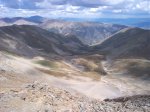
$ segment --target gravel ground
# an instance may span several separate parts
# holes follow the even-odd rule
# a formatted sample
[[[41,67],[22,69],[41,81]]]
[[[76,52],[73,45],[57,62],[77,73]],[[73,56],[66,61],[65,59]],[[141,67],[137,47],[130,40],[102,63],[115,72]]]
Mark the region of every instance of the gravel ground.
[[[65,90],[51,86],[48,85],[43,83],[33,82],[35,83],[28,84],[21,88],[14,88],[7,91],[4,91],[0,93],[0,112],[150,112],[150,96],[146,95],[140,96],[135,96],[123,98],[111,99],[107,99],[103,101],[100,101],[95,99],[89,98],[81,94],[76,93],[78,94],[73,95],[69,92]]]

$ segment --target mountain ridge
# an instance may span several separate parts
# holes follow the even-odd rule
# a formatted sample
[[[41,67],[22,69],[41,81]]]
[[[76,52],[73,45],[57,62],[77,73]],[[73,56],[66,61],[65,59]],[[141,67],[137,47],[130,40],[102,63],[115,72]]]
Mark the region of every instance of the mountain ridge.
[[[80,50],[82,53],[82,48],[85,49],[86,47],[75,37],[69,37],[67,38],[59,34],[56,34],[52,32],[47,31],[38,27],[29,25],[14,25],[10,26],[0,27],[0,37],[1,41],[0,46],[1,44],[1,49],[3,48],[8,50],[18,52],[16,53],[22,54],[24,52],[26,54],[38,53],[38,55],[41,51],[47,53],[51,53],[63,55],[67,54],[78,53],[79,53]],[[19,48],[22,47],[24,48]],[[21,51],[23,50],[23,52]]]
[[[56,33],[58,33],[65,36],[69,35],[71,36],[75,36],[83,43],[87,45],[92,45],[97,44],[102,42],[110,36],[120,30],[127,27],[127,26],[115,24],[102,23],[90,22],[79,22],[71,21],[73,22],[63,20],[53,19],[48,19],[43,17],[37,16],[33,16],[31,17],[24,17],[6,18],[1,18],[0,21],[1,25],[0,26],[10,26],[14,24],[19,25],[35,25],[42,28],[50,31]]]
[[[141,58],[148,58],[149,60],[150,53],[149,55],[150,48],[149,44],[150,40],[150,30],[146,30],[138,28],[127,28],[120,31],[114,35],[110,38],[105,41],[101,44],[93,47],[95,51],[96,50],[100,50],[101,52],[105,52],[107,54],[111,57],[121,58],[126,57],[130,58],[134,57]]]
[[[93,45],[94,44],[103,42],[104,40],[113,34],[120,30],[124,28],[126,28],[126,26],[113,24],[102,23],[88,22],[70,22],[59,20],[60,21],[54,20],[50,20],[46,21],[39,26],[50,31],[52,31],[56,33],[59,33],[65,35],[73,35],[77,37],[85,44],[89,45]]]

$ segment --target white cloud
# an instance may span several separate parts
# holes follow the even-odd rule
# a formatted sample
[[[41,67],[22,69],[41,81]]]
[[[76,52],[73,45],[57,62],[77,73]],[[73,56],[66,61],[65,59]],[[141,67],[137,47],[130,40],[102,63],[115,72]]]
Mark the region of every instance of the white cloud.
[[[64,11],[68,12],[77,13],[79,12],[80,7],[79,6],[75,6],[67,5],[64,9]]]
[[[23,5],[20,5],[20,11],[14,4],[16,3],[11,1],[12,2],[6,1],[8,2],[7,4],[9,5],[4,5],[3,2],[7,0],[1,0],[0,3],[0,8],[1,14],[0,16],[26,16],[39,15],[49,17],[78,17],[87,18],[109,17],[113,17],[117,15],[118,13],[118,17],[125,17],[123,16],[130,17],[137,17],[145,15],[150,16],[147,14],[150,14],[150,1],[148,0],[20,0],[19,1]],[[30,5],[25,7],[25,3],[26,4]],[[21,8],[21,6],[24,6],[24,7]],[[31,2],[31,4],[28,3]],[[13,1],[18,1],[16,0]],[[33,8],[32,6],[33,4]]]
[[[138,3],[136,6],[136,8],[141,10],[148,11],[150,12],[150,1],[145,1]]]
[[[104,10],[108,8],[108,6],[99,6],[101,7],[94,8],[90,8],[90,12],[94,12],[92,13],[98,12]]]
[[[113,10],[114,13],[121,13],[123,11],[120,9],[118,10]]]

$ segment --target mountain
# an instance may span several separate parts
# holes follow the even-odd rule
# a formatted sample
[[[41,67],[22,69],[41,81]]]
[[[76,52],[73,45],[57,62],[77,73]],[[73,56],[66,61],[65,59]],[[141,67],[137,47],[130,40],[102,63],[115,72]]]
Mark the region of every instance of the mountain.
[[[46,21],[46,18],[39,16],[33,16],[25,18],[27,20],[31,22],[38,23],[42,23],[45,19]]]
[[[114,35],[110,38],[105,41],[101,44],[93,47],[94,51],[98,50],[104,53],[110,57],[113,58],[145,58],[150,59],[150,41],[150,30],[146,30],[138,28],[127,28],[120,31]]]
[[[0,25],[1,27],[4,26],[19,25],[38,25],[38,23],[33,22],[29,21],[24,18],[11,18],[13,19],[9,18],[4,18],[0,19]]]
[[[37,23],[31,22],[24,19],[19,19],[21,20],[18,20],[11,24],[11,25],[15,24],[13,25],[37,25]]]
[[[11,18],[5,17],[7,18],[0,18],[0,20],[5,22],[8,23],[12,23],[21,19],[25,19],[22,17],[15,17]]]
[[[17,25],[36,25],[44,29],[46,29],[50,31],[55,33],[59,33],[65,36],[75,36],[86,45],[90,45],[99,44],[108,38],[115,33],[124,28],[126,28],[126,26],[114,24],[99,23],[93,22],[71,22],[62,20],[50,19],[39,16],[32,16],[30,17],[23,17],[5,18],[1,18],[0,21],[0,26],[4,26]]]
[[[118,31],[124,28],[126,28],[126,26],[113,24],[100,23],[88,22],[69,22],[61,20],[48,20],[44,22],[39,26],[41,27],[48,30],[53,32],[62,34],[66,36],[67,35],[73,35],[77,37],[78,37],[78,39],[82,41],[84,44],[89,45],[97,44],[103,42],[104,40],[112,35]]]
[[[41,23],[46,20],[46,18],[39,16],[32,16],[30,17],[19,17],[7,18],[9,17],[5,18],[0,18],[0,26],[8,26],[16,24],[17,25],[39,25]]]
[[[150,31],[150,20],[148,21],[143,21],[131,24],[134,26],[139,27],[145,29],[149,29]]]
[[[97,18],[99,19],[89,20],[90,21],[97,22],[101,22],[113,24],[117,24],[124,25],[128,26],[141,28],[146,29],[150,29],[150,18]]]
[[[86,49],[86,46],[81,43],[75,36],[69,37],[65,37],[61,35],[53,33],[35,26],[25,25],[14,25],[10,26],[0,27],[0,42],[1,40],[0,46],[0,50],[2,50],[6,51],[20,55],[28,56],[41,55],[70,55],[74,53],[82,53],[83,49]]]
[[[0,20],[0,27],[3,26],[7,26],[9,24],[7,23],[2,20]]]
[[[58,33],[51,32],[36,26],[28,25],[12,25],[10,26],[6,26],[0,27],[0,98],[0,112],[8,112],[12,111],[17,112],[27,111],[28,112],[33,111],[38,112],[58,111],[74,111],[79,112],[83,111],[92,112],[119,112],[123,111],[130,112],[144,112],[148,112],[150,103],[150,61],[146,59],[138,59],[141,58],[150,58],[150,37],[150,30],[145,30],[137,28],[127,28],[120,30],[100,44],[95,46],[88,46],[83,44],[76,36],[67,34],[65,36]],[[83,27],[82,31],[93,31],[91,26],[87,22],[86,27]],[[25,23],[24,19],[20,19],[14,22],[21,23]],[[111,60],[105,60],[103,54],[113,59]],[[116,60],[112,58],[124,58]],[[96,22],[93,27],[95,28]]]

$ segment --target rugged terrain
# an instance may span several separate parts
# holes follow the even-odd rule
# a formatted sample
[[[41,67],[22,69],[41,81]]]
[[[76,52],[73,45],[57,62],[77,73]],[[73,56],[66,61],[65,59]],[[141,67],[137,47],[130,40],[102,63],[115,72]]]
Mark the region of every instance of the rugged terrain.
[[[25,55],[30,57],[38,55],[47,55],[51,56],[55,55],[55,56],[59,54],[60,55],[69,55],[77,53],[81,53],[87,50],[83,50],[88,48],[80,42],[75,36],[71,36],[65,37],[59,34],[56,34],[52,32],[47,31],[35,26],[27,25],[14,25],[10,26],[0,27],[0,41],[1,41],[0,45],[0,49],[6,51],[20,55],[24,56]]]
[[[149,112],[150,106],[150,97],[148,93],[149,89],[149,85],[143,90],[144,84],[149,84],[141,80],[133,82],[134,79],[130,78],[123,79],[122,77],[119,78],[111,76],[104,77],[102,74],[100,80],[96,80],[92,73],[91,76],[85,76],[83,71],[80,70],[80,75],[76,75],[79,71],[76,71],[70,63],[65,62],[66,66],[69,65],[69,67],[61,67],[63,72],[58,74],[60,68],[56,68],[39,64],[33,62],[43,59],[38,57],[34,59],[27,59],[17,56],[15,56],[2,52],[0,54],[0,86],[1,84],[0,91],[0,111],[8,112],[13,111],[18,112],[23,111],[28,112],[26,111],[34,112],[39,111],[43,112],[48,111],[55,111],[59,112],[71,111],[69,112],[75,111],[79,112],[80,111],[89,111],[87,112],[96,111],[103,112],[107,111],[114,112],[118,111],[119,112],[125,111],[130,112],[136,111],[141,112]],[[54,71],[49,74],[40,70],[43,69],[50,71]],[[133,97],[124,97],[127,95]],[[140,85],[139,82],[144,83]],[[136,95],[136,91],[138,96],[132,96]],[[143,96],[138,94],[144,94]],[[102,99],[106,99],[103,102]],[[53,73],[57,72],[57,74]]]
[[[130,28],[121,30],[105,41],[102,44],[90,47],[85,45],[75,36],[66,36],[47,31],[36,26],[26,25],[13,25],[0,28],[0,79],[0,111],[5,112],[15,111],[16,112],[24,111],[42,112],[54,111],[59,112],[74,111],[81,112],[79,111],[96,112],[135,112],[149,112],[150,108],[150,77],[149,79],[150,74],[149,67],[150,69],[149,52],[149,30],[144,30],[136,28]],[[135,54],[132,52],[135,51]]]
[[[45,18],[38,16],[31,16],[33,17],[22,18],[24,17],[6,18],[1,18],[0,21],[0,26],[4,26],[19,25],[33,25],[38,26],[44,29],[46,29],[50,31],[58,34],[58,33],[63,35],[64,36],[76,36],[83,44],[87,45],[91,45],[98,44],[102,42],[108,38],[115,33],[121,30],[122,29],[126,28],[128,26],[113,24],[102,23],[88,22],[74,22],[62,20],[55,19],[51,19]]]
[[[73,35],[75,36],[84,43],[84,44],[89,45],[99,44],[108,38],[115,33],[121,30],[122,29],[126,28],[126,26],[114,24],[99,23],[89,22],[70,22],[59,20],[48,20],[44,22],[40,25],[43,28],[48,30],[51,31],[65,35]]]

